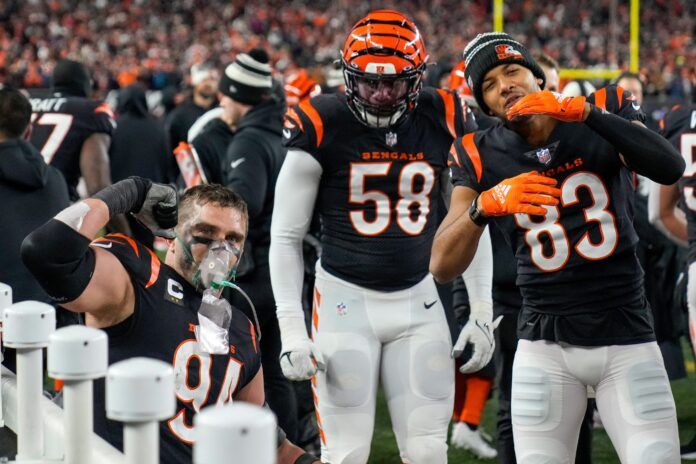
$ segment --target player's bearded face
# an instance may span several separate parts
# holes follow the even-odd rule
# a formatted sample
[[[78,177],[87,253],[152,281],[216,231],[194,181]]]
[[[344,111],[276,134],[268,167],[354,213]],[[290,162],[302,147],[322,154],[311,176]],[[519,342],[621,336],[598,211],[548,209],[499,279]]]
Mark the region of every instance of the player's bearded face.
[[[217,80],[214,78],[207,78],[202,82],[198,85],[196,89],[199,94],[205,98],[210,99],[214,98],[217,94]]]
[[[174,263],[170,262],[169,255],[166,263],[172,265],[188,281],[194,285],[198,284],[196,277],[201,263],[206,257],[213,243],[226,242],[232,248],[238,250],[239,254],[230,256],[229,270],[236,267],[243,248],[246,235],[246,225],[240,213],[236,209],[205,205],[201,207],[196,205],[196,211],[178,226],[176,230],[179,238],[170,245],[170,252],[173,251]]]
[[[497,66],[486,73],[482,85],[482,91],[484,102],[490,109],[494,116],[506,120],[506,111],[520,99],[526,95],[540,90],[540,80],[536,78],[528,68],[515,64],[507,64]]]
[[[357,78],[358,95],[372,105],[379,106],[392,106],[408,92],[408,79],[397,79],[383,78],[379,79]]]

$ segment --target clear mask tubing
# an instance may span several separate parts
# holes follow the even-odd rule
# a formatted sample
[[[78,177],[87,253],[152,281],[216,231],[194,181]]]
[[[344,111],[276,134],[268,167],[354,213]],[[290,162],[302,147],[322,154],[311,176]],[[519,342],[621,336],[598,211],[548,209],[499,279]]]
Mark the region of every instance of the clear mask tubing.
[[[215,241],[210,244],[208,253],[201,263],[197,263],[194,258],[189,244],[183,241],[179,235],[175,234],[188,258],[198,267],[193,279],[193,286],[214,289],[218,298],[225,286],[240,293],[249,305],[252,311],[257,338],[260,342],[262,334],[256,309],[252,301],[245,291],[233,282],[235,280],[237,268],[241,259],[242,252],[224,241]],[[231,269],[220,266],[221,262],[220,256],[224,254],[221,249],[237,257],[237,262]],[[215,257],[216,251],[220,254]],[[202,267],[207,269],[203,270]]]

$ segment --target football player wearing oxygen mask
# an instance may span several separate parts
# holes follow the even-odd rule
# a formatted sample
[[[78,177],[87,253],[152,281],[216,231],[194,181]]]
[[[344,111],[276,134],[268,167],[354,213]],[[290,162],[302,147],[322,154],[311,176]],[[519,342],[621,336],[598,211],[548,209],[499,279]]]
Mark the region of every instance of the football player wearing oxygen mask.
[[[220,298],[220,291],[231,283],[247,234],[248,216],[246,204],[236,193],[220,185],[202,185],[188,189],[177,203],[176,190],[169,186],[152,183],[146,179],[131,177],[102,190],[93,197],[74,204],[30,234],[22,245],[22,259],[53,300],[69,310],[84,314],[84,324],[107,331],[109,338],[109,364],[137,356],[147,356],[171,363],[175,373],[176,414],[160,424],[160,463],[190,463],[192,458],[193,418],[204,407],[223,404],[233,400],[263,405],[265,401],[257,331],[253,323],[242,313]],[[161,261],[153,251],[125,235],[112,234],[94,239],[114,214],[132,214],[155,233],[171,240],[165,260]],[[105,418],[104,381],[95,384],[95,431],[114,446],[123,449],[121,424]],[[279,429],[278,463],[307,464],[316,459],[290,443]]]
[[[232,239],[219,240],[211,238],[206,232],[207,227],[198,223],[201,211],[199,207],[182,227],[185,232],[184,239],[175,231],[176,239],[184,252],[178,263],[181,267],[189,272],[193,270],[192,284],[204,294],[198,312],[199,325],[195,327],[196,338],[202,350],[212,354],[225,354],[229,349],[229,339],[228,332],[232,318],[232,307],[226,299],[220,297],[225,287],[231,288],[241,293],[247,301],[252,309],[255,319],[256,328],[261,336],[254,306],[246,293],[233,283],[243,250],[238,240]],[[200,262],[195,259],[192,248],[204,247],[207,251]]]

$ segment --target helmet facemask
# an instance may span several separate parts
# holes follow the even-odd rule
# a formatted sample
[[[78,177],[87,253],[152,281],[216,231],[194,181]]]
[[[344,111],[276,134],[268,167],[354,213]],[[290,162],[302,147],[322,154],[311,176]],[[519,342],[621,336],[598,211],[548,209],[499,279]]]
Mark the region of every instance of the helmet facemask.
[[[387,128],[401,123],[416,105],[428,57],[422,37],[415,24],[400,12],[392,10],[375,10],[357,22],[353,27],[347,38],[343,48],[341,61],[346,87],[346,96],[349,107],[358,119],[368,127]]]
[[[425,65],[411,71],[398,74],[380,74],[363,72],[350,66],[343,62],[346,85],[346,96],[350,108],[359,120],[370,127],[385,128],[399,124],[405,118],[409,111],[415,108],[418,95],[422,85],[422,76],[425,69]]]

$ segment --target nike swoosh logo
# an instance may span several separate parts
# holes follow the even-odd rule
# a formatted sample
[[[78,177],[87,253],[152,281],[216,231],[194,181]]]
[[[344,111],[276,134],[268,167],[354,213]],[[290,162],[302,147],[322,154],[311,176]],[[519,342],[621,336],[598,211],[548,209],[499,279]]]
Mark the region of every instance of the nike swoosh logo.
[[[234,169],[236,168],[245,161],[245,158],[240,158],[240,159],[233,161],[230,165],[232,169]]]
[[[294,367],[290,357],[290,352],[285,352],[280,356],[281,358],[286,357],[290,366]]]
[[[438,302],[437,301],[436,299],[435,301],[432,301],[434,302],[427,304],[429,303],[424,303],[424,305],[425,309],[429,309]]]
[[[283,129],[282,133],[283,133],[284,138],[291,138],[291,131],[288,129]]]
[[[485,329],[487,328],[482,327],[479,320],[476,320],[476,326],[483,332],[487,339],[490,345],[491,344],[492,346],[493,342],[490,335],[488,330]]]
[[[109,243],[94,243],[91,245],[95,246],[108,249],[109,248],[111,248],[113,244],[112,242],[107,242]]]

